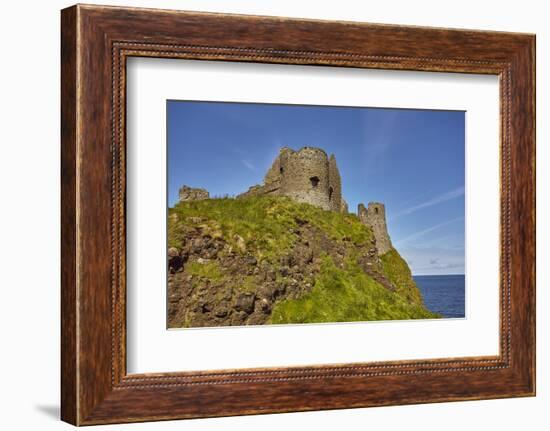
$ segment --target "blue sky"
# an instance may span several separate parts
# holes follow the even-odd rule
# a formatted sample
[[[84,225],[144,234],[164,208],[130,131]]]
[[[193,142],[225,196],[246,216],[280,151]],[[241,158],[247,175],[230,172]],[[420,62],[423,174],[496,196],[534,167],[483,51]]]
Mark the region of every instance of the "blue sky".
[[[448,111],[231,103],[168,101],[168,198],[170,207],[177,201],[179,186],[184,185],[207,188],[212,196],[235,195],[247,190],[249,186],[261,183],[264,175],[283,145],[296,149],[304,146],[315,146],[335,154],[342,179],[343,193],[351,212],[355,212],[359,202],[379,201],[385,203],[388,227],[393,244],[407,261],[415,275],[432,274],[464,274],[465,160],[465,113],[461,111]]]

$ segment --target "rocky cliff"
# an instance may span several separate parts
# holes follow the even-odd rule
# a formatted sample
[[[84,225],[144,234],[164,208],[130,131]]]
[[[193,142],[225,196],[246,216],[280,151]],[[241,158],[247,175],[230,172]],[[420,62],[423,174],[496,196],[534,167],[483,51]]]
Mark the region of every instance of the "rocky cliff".
[[[371,227],[362,223],[356,215],[324,210],[308,204],[296,202],[287,197],[253,196],[239,199],[208,199],[181,202],[169,210],[168,233],[168,291],[168,327],[189,327],[330,322],[431,318],[439,317],[426,309],[406,263],[393,248],[380,255]]]

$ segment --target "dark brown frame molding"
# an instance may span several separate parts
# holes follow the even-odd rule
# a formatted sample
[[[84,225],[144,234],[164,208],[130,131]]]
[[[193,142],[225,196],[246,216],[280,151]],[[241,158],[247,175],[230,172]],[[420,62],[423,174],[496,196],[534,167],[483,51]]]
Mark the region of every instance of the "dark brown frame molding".
[[[328,409],[525,396],[535,395],[535,35],[496,32],[442,29],[159,10],[77,5],[62,11],[61,42],[62,91],[61,96],[62,242],[61,419],[76,425]],[[494,357],[447,358],[428,360],[235,370],[127,375],[126,370],[125,329],[125,142],[126,59],[131,56],[371,68],[491,74],[500,76],[501,177],[500,354]]]

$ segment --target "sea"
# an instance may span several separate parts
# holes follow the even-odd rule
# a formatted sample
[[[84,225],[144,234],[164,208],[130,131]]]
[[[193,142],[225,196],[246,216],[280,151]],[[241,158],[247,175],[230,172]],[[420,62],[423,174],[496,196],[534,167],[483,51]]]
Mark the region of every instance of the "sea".
[[[465,275],[432,275],[412,276],[423,296],[425,305],[430,311],[438,313],[447,318],[461,318],[465,317]]]

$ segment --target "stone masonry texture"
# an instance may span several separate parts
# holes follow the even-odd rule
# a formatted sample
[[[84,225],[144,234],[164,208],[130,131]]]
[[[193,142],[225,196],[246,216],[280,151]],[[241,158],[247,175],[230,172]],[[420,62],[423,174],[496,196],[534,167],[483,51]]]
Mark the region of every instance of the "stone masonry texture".
[[[265,176],[263,184],[251,187],[248,191],[237,197],[242,197],[258,195],[271,195],[286,196],[298,202],[310,204],[328,210],[339,212],[346,212],[347,204],[342,200],[341,180],[334,154],[329,158],[323,149],[312,147],[304,147],[297,151],[284,147]]]
[[[377,202],[369,202],[367,209],[362,203],[358,205],[358,218],[365,224],[371,226],[376,240],[376,245],[378,250],[378,254],[382,255],[391,250],[392,244],[387,229],[384,204]]]

